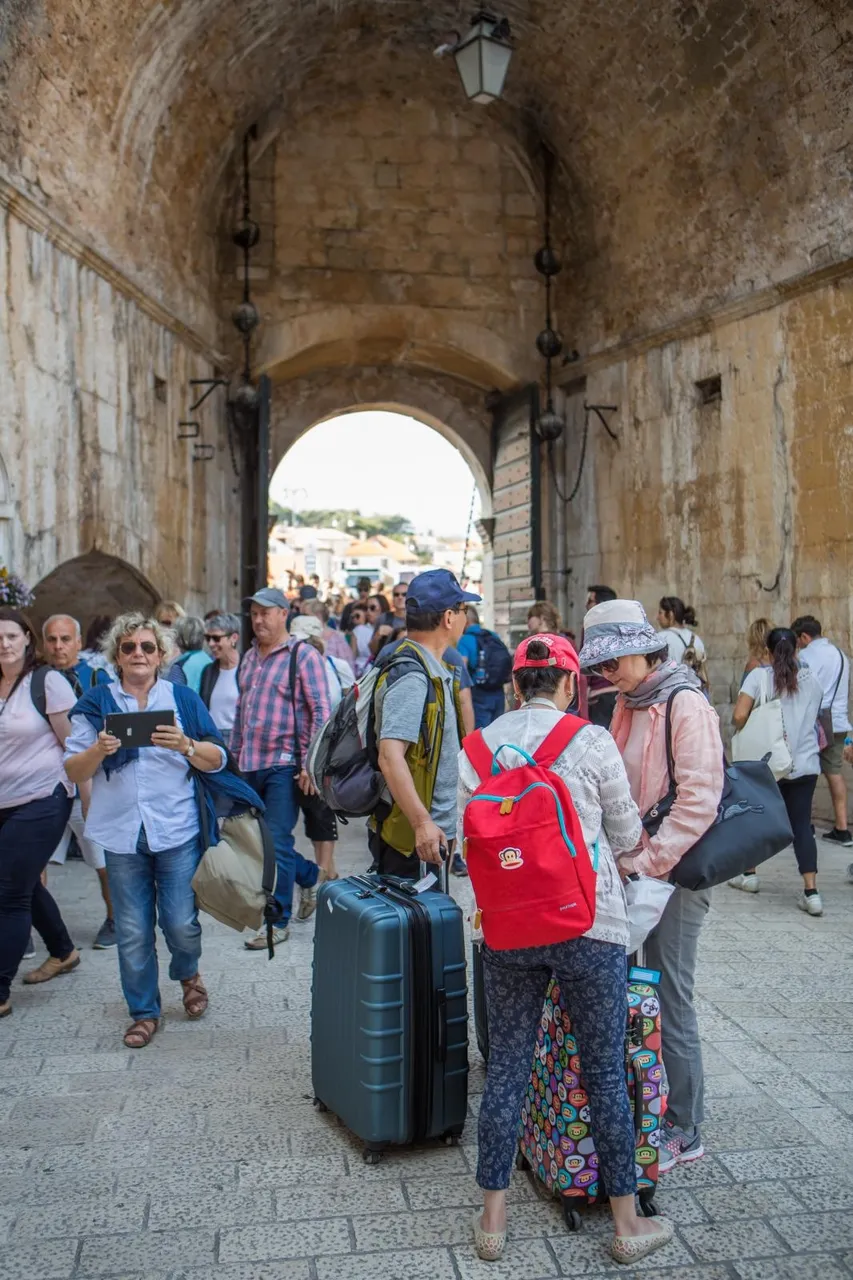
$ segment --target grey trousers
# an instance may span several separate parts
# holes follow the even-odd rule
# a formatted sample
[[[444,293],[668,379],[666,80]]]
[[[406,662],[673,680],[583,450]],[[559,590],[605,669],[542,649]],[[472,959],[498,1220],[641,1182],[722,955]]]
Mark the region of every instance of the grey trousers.
[[[648,937],[645,946],[645,965],[661,971],[660,993],[662,1028],[662,1056],[669,1084],[667,1119],[688,1133],[704,1121],[704,1075],[697,1019],[693,1005],[693,996],[699,934],[711,902],[711,890],[692,891],[677,887],[671,896],[659,924]]]

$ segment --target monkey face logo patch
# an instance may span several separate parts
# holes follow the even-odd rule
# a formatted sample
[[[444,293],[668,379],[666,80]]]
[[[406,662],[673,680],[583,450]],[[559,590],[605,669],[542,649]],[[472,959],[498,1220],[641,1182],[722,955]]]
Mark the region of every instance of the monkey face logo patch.
[[[500,861],[503,869],[515,869],[523,866],[523,858],[520,849],[510,847],[500,851],[498,855]]]

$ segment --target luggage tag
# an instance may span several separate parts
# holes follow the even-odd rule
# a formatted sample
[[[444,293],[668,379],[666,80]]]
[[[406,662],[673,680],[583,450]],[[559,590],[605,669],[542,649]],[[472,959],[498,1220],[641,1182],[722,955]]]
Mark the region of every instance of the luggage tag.
[[[428,890],[438,883],[437,878],[433,872],[429,871],[419,880],[412,885],[412,889],[415,893],[420,894]]]
[[[629,971],[628,978],[629,982],[634,982],[647,983],[653,985],[660,985],[661,973],[657,970],[637,966],[633,966]]]

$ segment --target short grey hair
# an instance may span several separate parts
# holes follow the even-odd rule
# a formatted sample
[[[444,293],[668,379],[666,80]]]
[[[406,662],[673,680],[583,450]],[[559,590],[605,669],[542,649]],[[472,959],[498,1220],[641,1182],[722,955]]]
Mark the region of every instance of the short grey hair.
[[[117,659],[121,642],[125,638],[133,635],[142,630],[149,630],[153,635],[160,654],[160,666],[162,670],[170,651],[171,634],[155,619],[137,610],[118,616],[115,620],[101,643],[101,649],[107,659],[113,666],[117,666]]]
[[[44,623],[42,629],[42,637],[46,638],[47,629],[51,623],[64,619],[70,620],[74,625],[78,640],[82,640],[82,632],[80,622],[70,614],[64,613],[57,613],[48,617]]]
[[[329,620],[329,611],[325,604],[317,599],[311,599],[300,602],[300,613],[307,616],[312,616],[317,618],[326,626]]]
[[[233,613],[219,613],[211,616],[207,620],[207,630],[215,630],[220,631],[227,635],[235,633],[239,636],[242,632],[242,619]]]
[[[184,652],[194,652],[203,649],[205,637],[205,622],[197,616],[188,615],[178,618],[175,622],[173,631],[177,645]]]

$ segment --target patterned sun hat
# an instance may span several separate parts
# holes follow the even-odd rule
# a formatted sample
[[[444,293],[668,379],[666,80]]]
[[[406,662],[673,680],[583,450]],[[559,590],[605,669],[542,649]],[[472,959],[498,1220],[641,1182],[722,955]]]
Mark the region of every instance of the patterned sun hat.
[[[579,657],[581,669],[586,670],[602,662],[633,654],[642,655],[657,652],[666,647],[666,641],[651,625],[640,602],[628,600],[612,600],[595,606],[586,613],[583,625],[584,643]]]

